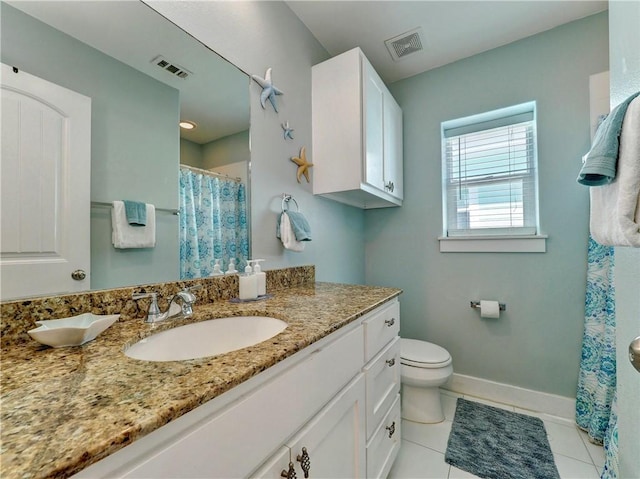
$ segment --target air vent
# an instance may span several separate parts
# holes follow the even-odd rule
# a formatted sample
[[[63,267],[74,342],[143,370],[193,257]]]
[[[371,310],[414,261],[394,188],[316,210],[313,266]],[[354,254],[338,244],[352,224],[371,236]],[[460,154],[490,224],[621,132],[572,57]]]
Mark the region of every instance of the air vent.
[[[193,73],[181,66],[164,58],[161,54],[150,61],[155,64],[169,73],[175,76],[180,78],[185,79]]]
[[[407,56],[423,50],[422,33],[422,29],[419,27],[412,30],[385,41],[385,44],[394,61],[398,61]]]

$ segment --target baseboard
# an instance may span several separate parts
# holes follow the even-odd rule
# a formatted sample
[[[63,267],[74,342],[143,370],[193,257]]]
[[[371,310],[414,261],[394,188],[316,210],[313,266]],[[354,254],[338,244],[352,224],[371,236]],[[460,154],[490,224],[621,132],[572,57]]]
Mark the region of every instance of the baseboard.
[[[479,378],[454,373],[452,377],[442,388],[459,394],[470,395],[480,398],[514,406],[525,410],[552,415],[571,420],[575,417],[575,399],[537,391]]]

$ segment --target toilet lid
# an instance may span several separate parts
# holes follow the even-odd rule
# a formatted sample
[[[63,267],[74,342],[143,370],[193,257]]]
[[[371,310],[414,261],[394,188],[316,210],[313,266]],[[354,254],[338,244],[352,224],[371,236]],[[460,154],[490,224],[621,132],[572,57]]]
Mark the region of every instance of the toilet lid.
[[[437,345],[425,341],[401,338],[401,360],[406,364],[427,367],[430,365],[439,365],[444,366],[451,361],[451,356],[447,350]]]

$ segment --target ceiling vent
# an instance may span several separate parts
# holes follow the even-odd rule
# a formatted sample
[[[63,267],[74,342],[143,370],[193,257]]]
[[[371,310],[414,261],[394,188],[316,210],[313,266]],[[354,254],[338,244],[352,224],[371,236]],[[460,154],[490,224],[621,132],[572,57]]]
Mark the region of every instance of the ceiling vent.
[[[419,27],[385,41],[385,44],[394,61],[397,61],[416,52],[423,50],[422,33],[422,29]]]
[[[150,61],[155,64],[169,73],[175,76],[180,78],[185,79],[193,73],[175,63],[170,61],[163,57],[164,56],[159,55]]]

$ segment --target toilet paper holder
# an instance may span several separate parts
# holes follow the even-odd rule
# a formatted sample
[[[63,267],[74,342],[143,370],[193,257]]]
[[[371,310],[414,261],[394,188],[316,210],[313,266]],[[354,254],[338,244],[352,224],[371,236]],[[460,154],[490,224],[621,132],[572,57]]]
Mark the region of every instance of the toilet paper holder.
[[[470,301],[470,307],[475,309],[479,309],[480,307],[480,301]],[[499,303],[499,310],[502,311],[506,311],[506,304],[504,303]]]

